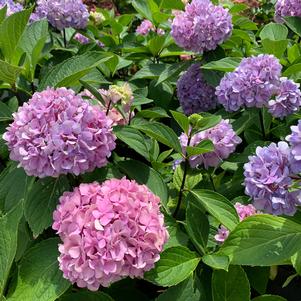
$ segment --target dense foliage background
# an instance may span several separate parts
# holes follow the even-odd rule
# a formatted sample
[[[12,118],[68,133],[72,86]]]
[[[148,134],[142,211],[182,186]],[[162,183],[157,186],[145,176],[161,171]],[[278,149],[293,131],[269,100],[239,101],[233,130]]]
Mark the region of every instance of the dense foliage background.
[[[285,17],[279,24],[274,21],[275,1],[211,1],[216,5],[221,5],[228,9],[232,17],[233,28],[228,38],[213,50],[200,53],[185,50],[176,44],[170,33],[173,19],[186,5],[180,0],[87,1],[90,15],[86,29],[56,28],[45,18],[32,19],[31,15],[35,10],[36,1],[24,1],[24,10],[8,13],[11,3],[3,1],[0,13],[0,135],[4,134],[15,117],[13,113],[30,100],[33,94],[51,88],[67,87],[78,93],[85,91],[82,97],[114,118],[118,115],[113,131],[116,136],[116,145],[107,165],[89,172],[40,178],[28,175],[10,156],[5,134],[0,143],[0,300],[16,301],[88,300],[109,301],[143,300],[172,301],[249,301],[264,301],[301,300],[301,213],[294,205],[288,215],[266,211],[262,208],[247,215],[254,215],[243,220],[236,204],[246,205],[253,204],[252,198],[245,194],[244,164],[248,162],[258,146],[264,147],[285,140],[301,117],[298,107],[281,118],[274,117],[265,107],[240,108],[233,112],[228,112],[218,103],[208,112],[196,111],[184,114],[177,95],[177,83],[184,72],[194,63],[198,63],[197,72],[201,72],[203,81],[211,87],[202,100],[216,102],[215,90],[226,73],[235,71],[243,58],[265,54],[272,54],[282,65],[282,75],[298,83],[301,79],[301,18],[293,16]],[[95,292],[77,286],[64,278],[58,263],[60,237],[52,228],[53,214],[63,193],[74,189],[82,183],[103,182],[109,179],[124,177],[145,185],[159,198],[169,238],[154,268],[144,274],[144,278],[125,278]],[[189,144],[193,136],[215,127],[223,120],[228,120],[236,140],[234,149],[214,165],[205,166],[203,158],[196,166],[189,164],[193,158],[210,154],[215,150],[215,140],[209,134],[199,143]],[[117,92],[120,97],[113,109],[105,100],[104,93],[97,89]],[[296,172],[287,190],[298,193],[300,178]],[[188,147],[184,150],[180,135],[184,132],[188,141]],[[136,30],[145,19],[152,24],[144,29]],[[219,242],[216,235],[224,230],[224,238]],[[221,145],[221,152],[226,151],[226,145]],[[285,168],[289,165],[285,160],[281,166]],[[227,128],[218,135],[227,135]],[[277,153],[271,160],[272,164],[277,158]],[[199,94],[192,95],[197,101]],[[192,75],[191,82],[198,76]]]

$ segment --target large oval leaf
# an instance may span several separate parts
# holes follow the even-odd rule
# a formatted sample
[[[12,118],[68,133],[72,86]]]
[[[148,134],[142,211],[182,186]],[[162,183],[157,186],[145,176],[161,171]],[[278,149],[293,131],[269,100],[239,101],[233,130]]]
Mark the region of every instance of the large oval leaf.
[[[177,284],[181,282],[191,275],[196,268],[200,260],[200,259],[196,254],[185,247],[180,246],[170,248],[161,253],[161,258],[156,264],[155,268],[144,275],[145,279],[151,282],[161,286],[172,286]]]
[[[230,235],[223,245],[218,253],[220,254],[229,256],[232,264],[259,266],[263,266],[276,265],[289,258],[299,250],[301,249],[301,224],[297,223],[285,218],[268,215],[260,214],[258,215],[249,217],[239,224]]]

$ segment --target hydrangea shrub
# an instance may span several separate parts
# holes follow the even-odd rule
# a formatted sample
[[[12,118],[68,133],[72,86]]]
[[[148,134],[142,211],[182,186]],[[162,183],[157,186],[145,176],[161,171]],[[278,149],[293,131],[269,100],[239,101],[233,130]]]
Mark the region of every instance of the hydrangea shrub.
[[[118,1],[70,0],[0,0],[0,301],[68,301],[72,300],[127,301],[296,301],[300,299],[301,201],[301,114],[300,67],[301,7],[299,1],[193,0],[122,0]]]

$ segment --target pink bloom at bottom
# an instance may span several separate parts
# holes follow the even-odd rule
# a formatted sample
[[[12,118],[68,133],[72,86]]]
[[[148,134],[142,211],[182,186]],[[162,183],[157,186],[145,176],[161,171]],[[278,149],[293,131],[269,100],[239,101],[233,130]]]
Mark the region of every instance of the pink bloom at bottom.
[[[100,285],[107,287],[112,283],[126,277],[143,277],[143,273],[153,268],[155,263],[160,259],[160,254],[168,238],[168,233],[164,225],[164,218],[160,211],[160,199],[155,195],[144,185],[140,185],[124,178],[108,180],[103,183],[82,184],[71,192],[65,192],[60,199],[60,203],[53,215],[54,221],[52,228],[56,230],[63,242],[59,247],[60,255],[59,260],[60,268],[63,272],[64,277],[80,287],[86,287],[90,290],[94,291],[98,290]]]
[[[240,220],[240,222],[246,218],[253,215],[257,214],[256,208],[252,205],[251,204],[245,205],[242,204],[237,202],[234,206],[236,210]],[[221,225],[218,230],[218,232],[215,236],[215,240],[218,242],[223,243],[228,237],[230,233],[230,232],[227,228],[222,225]]]

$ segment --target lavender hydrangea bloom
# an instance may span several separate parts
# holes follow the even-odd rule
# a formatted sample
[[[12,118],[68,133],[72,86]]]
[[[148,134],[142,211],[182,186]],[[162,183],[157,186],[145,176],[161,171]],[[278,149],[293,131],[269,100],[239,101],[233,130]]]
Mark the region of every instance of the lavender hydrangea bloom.
[[[143,20],[139,26],[137,27],[136,32],[137,34],[145,36],[146,35],[151,31],[156,29],[155,28],[151,21],[147,20]]]
[[[216,108],[217,103],[217,99],[215,95],[215,89],[209,85],[207,83],[203,78],[201,72],[199,64],[193,64],[181,77],[178,81],[177,86],[177,94],[181,105],[185,114],[189,115],[194,113],[205,112]]]
[[[295,173],[300,173],[301,171],[301,120],[299,120],[298,125],[295,126],[291,126],[291,131],[292,131],[291,135],[287,136],[286,139],[290,144],[291,148],[291,152],[293,159],[291,164],[291,168],[294,174]]]
[[[90,39],[87,37],[79,33],[77,33],[74,35],[74,39],[80,43],[81,44],[86,45],[84,44],[88,44],[90,43]]]
[[[193,0],[191,3],[186,5],[185,12],[177,12],[172,24],[172,29],[171,33],[176,43],[181,47],[187,50],[202,53],[205,51],[214,50],[217,46],[221,44],[231,35],[233,26],[232,25],[231,16],[225,8],[213,5],[210,0]]]
[[[249,162],[244,165],[245,172],[244,173],[245,178],[244,182],[246,194],[253,198],[253,203],[256,208],[265,212],[277,215],[285,214],[288,215],[293,215],[296,211],[296,205],[301,204],[301,196],[300,192],[289,192],[288,188],[292,183],[290,176],[292,172],[291,167],[291,153],[289,145],[285,142],[279,142],[277,146],[274,142],[267,147],[257,147],[255,156],[249,156]]]
[[[301,92],[299,89],[299,84],[285,78],[281,78],[280,87],[279,85],[279,90],[275,99],[271,99],[268,104],[269,108],[269,112],[275,117],[282,118],[295,112],[298,111],[301,105]]]
[[[115,148],[115,137],[112,132],[111,121],[100,108],[90,105],[73,91],[65,88],[53,89],[49,87],[46,91],[35,93],[29,101],[19,108],[18,112],[14,114],[14,122],[8,127],[6,132],[3,137],[7,142],[10,152],[10,159],[20,162],[20,166],[24,168],[27,174],[41,177],[51,176],[56,177],[62,174],[72,173],[76,175],[93,170],[97,167],[103,167],[108,163],[107,158],[111,155],[111,151]]]
[[[6,4],[7,8],[7,16],[11,16],[10,15],[20,11],[23,10],[23,7],[20,3],[16,3],[12,0],[0,0],[0,9],[2,9]]]
[[[60,30],[65,28],[72,27],[77,29],[81,29],[86,27],[88,22],[89,14],[87,7],[83,4],[82,0],[38,0],[37,3],[36,14],[41,18],[46,17],[52,26]]]
[[[296,16],[301,17],[301,4],[299,0],[278,0],[275,7],[275,20],[280,23],[284,22],[283,21],[282,17],[292,16]]]
[[[189,146],[195,146],[204,140],[212,140],[214,147],[214,151],[207,153],[190,157],[190,165],[193,169],[199,165],[204,164],[205,168],[218,166],[220,162],[224,159],[228,158],[235,150],[236,146],[242,142],[241,138],[238,136],[236,134],[228,120],[222,120],[219,124],[212,128],[198,133],[192,136]],[[180,142],[182,146],[183,153],[185,153],[188,142],[188,138],[186,134],[182,133],[180,137]]]
[[[242,107],[259,107],[267,106],[269,101],[273,95],[277,93],[277,86],[278,88],[282,68],[277,58],[272,55],[262,55],[246,58],[245,57],[234,72],[226,74],[216,89],[216,94],[220,103],[224,106],[227,111],[236,111]]]

